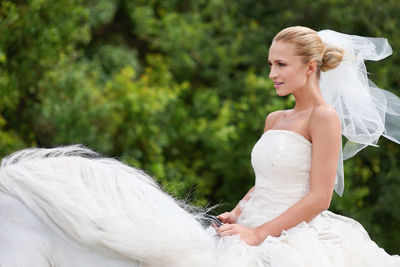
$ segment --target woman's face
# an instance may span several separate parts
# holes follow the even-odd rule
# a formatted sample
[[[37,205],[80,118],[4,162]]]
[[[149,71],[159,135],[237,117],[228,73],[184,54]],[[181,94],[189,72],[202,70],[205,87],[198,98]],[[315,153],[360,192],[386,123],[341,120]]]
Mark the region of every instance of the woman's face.
[[[276,91],[278,95],[283,96],[290,94],[305,86],[307,81],[308,75],[307,77],[308,64],[303,63],[302,58],[299,56],[295,55],[295,48],[293,44],[285,42],[278,41],[274,41],[270,47],[269,52],[268,61],[270,68],[270,73],[269,77],[273,80]]]

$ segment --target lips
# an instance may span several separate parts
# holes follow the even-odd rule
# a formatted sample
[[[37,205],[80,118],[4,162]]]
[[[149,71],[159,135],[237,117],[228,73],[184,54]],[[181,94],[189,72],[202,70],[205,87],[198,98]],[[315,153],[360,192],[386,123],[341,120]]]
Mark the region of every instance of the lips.
[[[284,84],[283,82],[274,82],[274,87],[277,88],[278,88]]]

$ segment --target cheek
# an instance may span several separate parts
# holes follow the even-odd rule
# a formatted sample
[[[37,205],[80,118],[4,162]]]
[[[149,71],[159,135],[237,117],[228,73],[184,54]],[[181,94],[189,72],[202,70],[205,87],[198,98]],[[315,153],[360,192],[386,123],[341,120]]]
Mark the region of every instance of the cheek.
[[[303,83],[307,80],[306,79],[305,75],[301,75],[297,74],[296,77],[296,81],[299,83]]]
[[[299,70],[295,72],[293,72],[291,77],[293,77],[293,81],[299,84],[303,84],[306,83],[307,79],[307,76],[301,71],[303,70]]]

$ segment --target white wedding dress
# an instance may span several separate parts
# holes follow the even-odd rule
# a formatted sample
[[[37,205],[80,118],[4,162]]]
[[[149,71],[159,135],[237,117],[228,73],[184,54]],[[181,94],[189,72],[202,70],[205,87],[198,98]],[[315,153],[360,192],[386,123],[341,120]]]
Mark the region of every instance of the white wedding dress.
[[[239,262],[244,259],[241,266],[306,267],[380,267],[387,266],[400,267],[400,256],[390,256],[372,241],[362,226],[356,221],[346,217],[335,214],[329,211],[324,211],[311,221],[302,223],[282,233],[279,237],[268,236],[259,246],[252,247],[245,245],[235,237],[222,238],[219,242],[219,247],[223,256],[223,251],[230,251],[228,258],[234,257],[234,262]],[[255,227],[275,218],[301,199],[308,193],[310,186],[310,173],[312,145],[306,138],[296,132],[284,130],[268,130],[261,137],[255,145],[252,151],[251,158],[256,177],[255,188],[249,200],[241,203],[242,211],[237,223],[249,227]]]
[[[282,233],[279,237],[267,237],[259,246],[249,246],[240,240],[237,235],[219,238],[212,227],[204,229],[197,220],[201,215],[183,208],[173,198],[161,191],[152,179],[139,170],[126,166],[115,160],[94,157],[92,151],[74,146],[47,150],[41,149],[21,151],[3,160],[0,172],[0,267],[27,266],[33,267],[52,266],[64,267],[71,266],[189,266],[207,266],[334,267],[400,267],[400,257],[389,255],[374,243],[360,224],[352,219],[325,211],[309,222],[304,222]],[[310,171],[312,144],[302,136],[294,132],[282,130],[269,130],[263,134],[254,147],[251,156],[256,178],[255,188],[249,200],[241,203],[242,211],[237,223],[249,227],[255,227],[278,216],[308,193],[310,186]]]

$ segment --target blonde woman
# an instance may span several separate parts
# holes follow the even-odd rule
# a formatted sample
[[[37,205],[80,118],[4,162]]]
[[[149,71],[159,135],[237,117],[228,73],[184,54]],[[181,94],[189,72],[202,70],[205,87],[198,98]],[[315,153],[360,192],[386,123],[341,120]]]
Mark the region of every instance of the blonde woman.
[[[296,100],[294,109],[277,111],[268,115],[265,122],[264,133],[252,149],[252,163],[256,176],[256,184],[234,209],[218,216],[225,224],[216,229],[221,237],[238,235],[241,240],[252,246],[258,245],[272,252],[265,260],[273,266],[400,266],[400,257],[388,255],[373,242],[360,224],[353,220],[328,211],[334,189],[341,195],[344,187],[343,177],[341,141],[342,134],[348,138],[349,142],[344,150],[344,157],[348,158],[367,145],[376,143],[381,134],[400,142],[399,126],[393,124],[400,111],[391,111],[391,108],[400,103],[399,99],[390,93],[377,88],[373,84],[369,84],[363,59],[381,59],[392,52],[385,39],[370,39],[327,31],[317,32],[309,28],[297,26],[284,29],[276,35],[270,47],[268,61],[270,68],[269,76],[273,81],[277,95],[282,96],[292,94]]]

